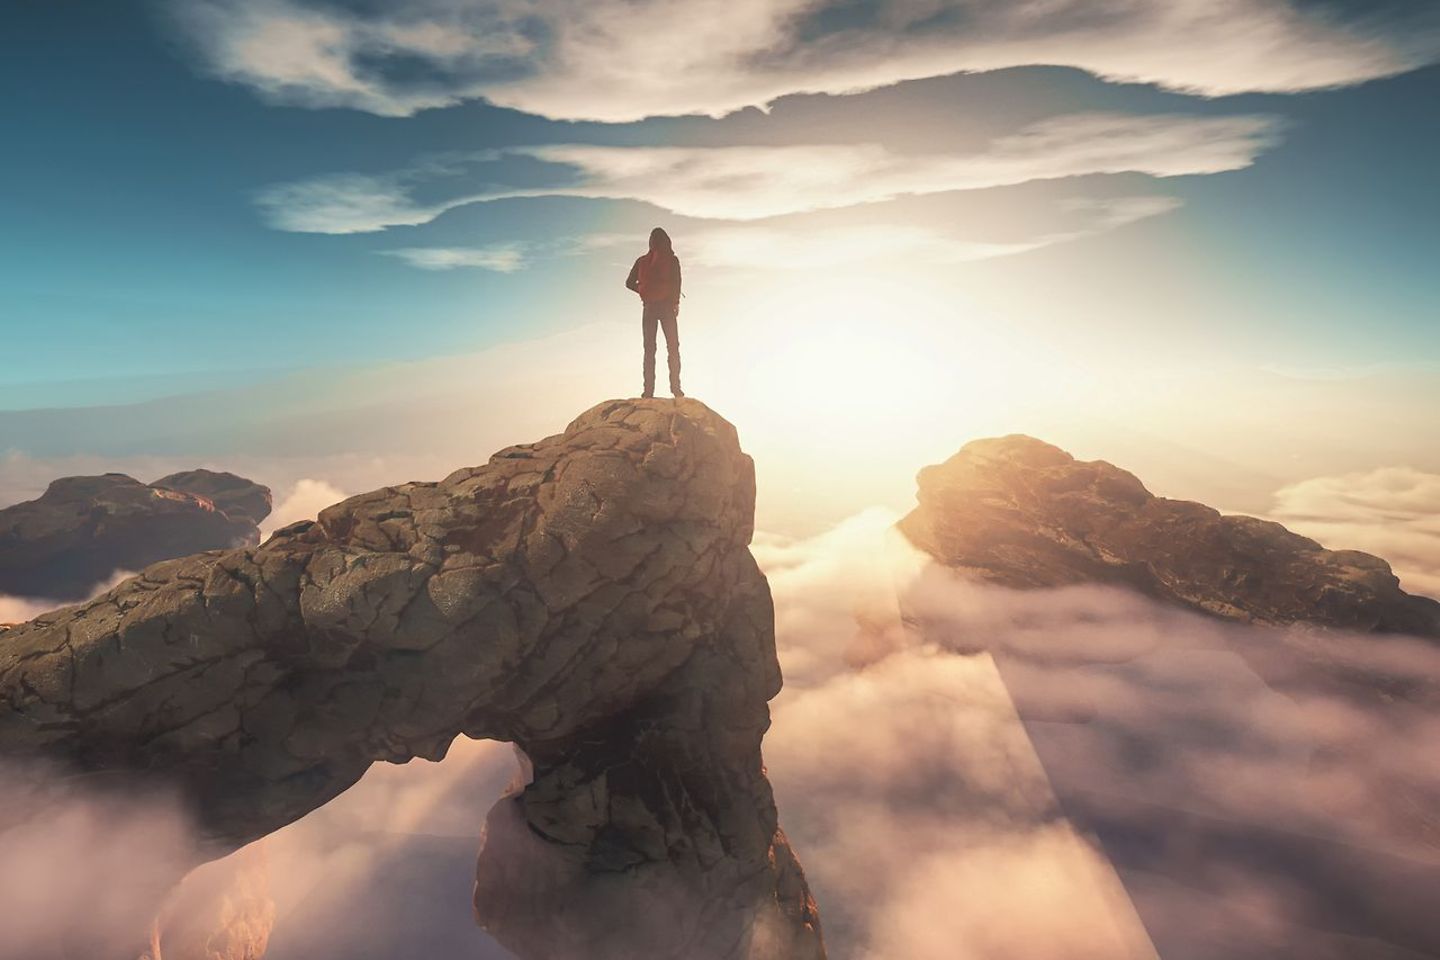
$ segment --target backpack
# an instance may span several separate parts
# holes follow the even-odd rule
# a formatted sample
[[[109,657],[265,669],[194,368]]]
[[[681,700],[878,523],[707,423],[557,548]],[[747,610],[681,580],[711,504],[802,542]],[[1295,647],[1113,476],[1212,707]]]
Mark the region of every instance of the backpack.
[[[672,253],[662,253],[656,250],[640,258],[637,264],[638,268],[637,287],[642,299],[647,302],[660,302],[677,301],[680,297],[680,274],[678,258]]]

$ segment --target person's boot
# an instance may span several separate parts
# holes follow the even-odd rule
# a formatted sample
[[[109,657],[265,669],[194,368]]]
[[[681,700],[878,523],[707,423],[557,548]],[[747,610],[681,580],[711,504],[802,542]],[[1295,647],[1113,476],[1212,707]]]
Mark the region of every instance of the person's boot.
[[[686,395],[680,387],[676,386],[671,389],[671,391],[673,398],[678,399],[684,398]]]
[[[643,399],[652,399],[654,396],[653,390],[647,389],[642,392],[641,397]]]

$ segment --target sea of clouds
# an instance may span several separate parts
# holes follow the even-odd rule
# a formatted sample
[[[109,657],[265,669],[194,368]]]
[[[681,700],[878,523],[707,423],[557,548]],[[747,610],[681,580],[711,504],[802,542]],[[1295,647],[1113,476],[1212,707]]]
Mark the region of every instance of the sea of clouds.
[[[1228,956],[1279,956],[1288,943],[1334,957],[1381,929],[1394,943],[1354,956],[1411,956],[1436,946],[1437,930],[1416,890],[1440,876],[1440,851],[1427,810],[1440,809],[1440,764],[1428,748],[1440,733],[1433,693],[1399,704],[1302,676],[1282,677],[1257,650],[1275,650],[1286,634],[1203,619],[1109,587],[1019,592],[965,582],[931,566],[893,531],[894,514],[872,509],[810,539],[759,533],[752,548],[771,582],[786,688],[775,701],[765,754],[784,825],[808,873],[835,960],[916,960],[1152,957],[1183,946]],[[339,800],[265,839],[264,895],[273,905],[268,957],[359,959],[406,955],[507,956],[470,919],[470,882],[482,819],[516,768],[511,747],[459,740],[442,763],[379,764]],[[12,956],[46,957],[41,947],[84,926],[130,923],[155,897],[133,878],[162,871],[185,845],[184,819],[164,804],[115,808],[111,799],[72,796],[51,808],[37,830],[5,833],[0,880],[0,907]],[[1305,635],[1306,650],[1369,677],[1432,692],[1440,682],[1440,651],[1407,638]],[[281,503],[320,505],[335,489],[297,484]],[[205,888],[205,876],[237,871],[233,858],[198,870],[186,885]]]

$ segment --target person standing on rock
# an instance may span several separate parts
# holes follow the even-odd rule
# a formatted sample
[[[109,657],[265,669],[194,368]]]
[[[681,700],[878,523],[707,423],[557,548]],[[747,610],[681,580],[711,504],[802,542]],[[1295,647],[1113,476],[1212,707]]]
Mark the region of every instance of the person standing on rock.
[[[643,375],[643,398],[651,398],[654,394],[655,364],[657,325],[662,328],[666,339],[670,391],[676,399],[685,396],[680,384],[680,363],[678,329],[678,313],[681,294],[681,269],[679,260],[674,253],[669,235],[659,226],[650,231],[649,251],[636,260],[626,280],[626,287],[640,295],[643,303],[642,321],[644,348]]]

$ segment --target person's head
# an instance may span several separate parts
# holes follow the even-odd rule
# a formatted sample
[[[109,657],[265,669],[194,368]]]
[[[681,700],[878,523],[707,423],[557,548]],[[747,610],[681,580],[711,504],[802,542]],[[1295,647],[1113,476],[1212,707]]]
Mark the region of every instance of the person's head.
[[[651,252],[660,251],[672,254],[673,250],[671,240],[669,236],[663,228],[656,226],[651,232],[649,238],[649,248]]]

